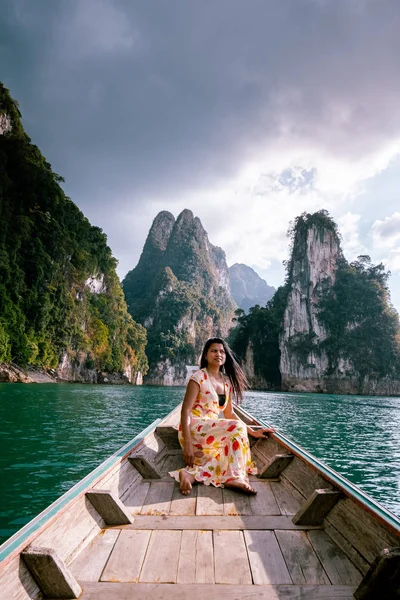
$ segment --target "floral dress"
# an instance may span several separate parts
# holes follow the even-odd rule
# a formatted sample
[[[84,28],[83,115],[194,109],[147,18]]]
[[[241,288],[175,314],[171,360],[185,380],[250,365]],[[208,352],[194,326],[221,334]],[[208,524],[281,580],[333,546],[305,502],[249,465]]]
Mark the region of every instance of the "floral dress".
[[[193,476],[196,481],[209,485],[211,484],[217,487],[224,487],[225,483],[236,480],[248,483],[248,474],[257,474],[257,469],[251,457],[246,425],[240,420],[219,418],[219,413],[226,409],[232,389],[229,383],[225,382],[225,402],[223,406],[219,406],[218,396],[205,369],[201,369],[193,374],[190,378],[199,384],[200,388],[190,416],[190,432],[195,454],[201,451],[203,455],[195,458],[193,467],[185,467],[184,470]],[[179,481],[180,470],[169,472],[169,475]],[[182,447],[184,442],[180,424],[178,434],[180,443]]]

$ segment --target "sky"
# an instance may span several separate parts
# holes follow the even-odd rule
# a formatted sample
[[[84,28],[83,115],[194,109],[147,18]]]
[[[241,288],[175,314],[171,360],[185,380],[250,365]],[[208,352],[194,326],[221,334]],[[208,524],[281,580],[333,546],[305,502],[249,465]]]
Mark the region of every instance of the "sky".
[[[326,209],[339,226],[345,256],[349,261],[368,253],[374,263],[383,262],[391,274],[389,285],[393,304],[400,312],[400,2],[396,0],[184,0],[3,0],[0,27],[0,78],[20,105],[25,129],[55,171],[65,178],[64,190],[94,225],[103,228],[118,265],[120,278],[136,265],[151,224],[158,211],[168,210],[176,216],[186,207],[201,219],[212,243],[225,249],[228,265],[238,262],[252,266],[271,285],[278,287],[285,277],[282,262],[288,255],[287,229],[295,217],[303,213]]]

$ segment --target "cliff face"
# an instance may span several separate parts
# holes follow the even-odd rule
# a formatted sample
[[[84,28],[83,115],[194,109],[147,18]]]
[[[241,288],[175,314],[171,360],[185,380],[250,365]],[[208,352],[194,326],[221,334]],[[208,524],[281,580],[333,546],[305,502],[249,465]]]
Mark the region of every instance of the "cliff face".
[[[164,211],[158,214],[153,223],[137,266],[129,272],[122,283],[129,311],[132,317],[148,329],[148,341],[147,354],[149,358],[150,371],[145,381],[154,384],[184,384],[186,377],[186,365],[197,363],[202,346],[207,338],[215,335],[226,336],[231,325],[235,307],[230,295],[229,275],[224,252],[211,244],[200,220],[188,210],[184,210],[175,221],[171,213]]]
[[[116,269],[116,262],[108,246],[105,234],[97,227],[93,227],[59,185],[63,179],[53,172],[50,165],[31,141],[23,129],[17,104],[0,82],[0,361],[5,365],[12,365],[11,369],[2,368],[0,378],[11,381],[16,377],[24,380],[24,371],[35,373],[48,369],[52,376],[71,381],[99,382],[104,381],[136,382],[139,373],[148,368],[145,354],[146,336],[144,328],[133,321],[128,312]],[[13,364],[23,368],[21,377]]]
[[[283,325],[279,341],[282,390],[337,393],[380,394],[398,394],[400,390],[398,333],[399,329],[398,316],[388,303],[387,276],[382,265],[372,266],[369,257],[361,257],[351,265],[343,258],[336,227],[325,211],[310,215],[303,215],[297,219],[293,240],[292,254],[288,267],[287,298],[283,318]]]
[[[295,237],[293,252],[291,282],[283,322],[283,332],[280,339],[280,346],[281,356],[280,367],[283,389],[305,389],[322,390],[321,380],[325,377],[329,364],[327,353],[319,346],[327,337],[326,329],[319,318],[319,291],[323,285],[332,285],[335,281],[335,273],[338,259],[341,255],[337,234],[333,229],[321,228],[314,224]]]
[[[275,288],[269,286],[265,280],[260,277],[251,267],[243,264],[236,263],[229,268],[229,273],[231,293],[232,297],[239,307],[248,313],[249,308],[258,305],[263,306],[271,299],[275,292]]]

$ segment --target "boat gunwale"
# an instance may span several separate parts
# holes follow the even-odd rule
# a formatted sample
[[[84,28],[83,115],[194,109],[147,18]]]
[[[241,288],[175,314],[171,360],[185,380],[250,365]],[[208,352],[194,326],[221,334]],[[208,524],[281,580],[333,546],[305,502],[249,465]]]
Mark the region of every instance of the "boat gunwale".
[[[400,519],[390,511],[342,475],[320,460],[296,443],[277,431],[275,431],[269,435],[289,450],[296,456],[305,462],[315,471],[321,474],[328,482],[332,484],[348,497],[374,517],[378,521],[396,535],[400,536]],[[266,427],[272,427],[261,419],[256,418],[240,406],[236,405],[234,411],[242,412],[244,416],[255,424],[257,423]]]
[[[94,469],[14,534],[0,546],[0,572],[28,545],[63,513],[82,497],[85,493],[104,478],[118,463],[122,463],[135,449],[145,442],[146,437],[155,431],[157,427],[168,419],[179,408],[179,404],[163,418],[158,418]],[[330,483],[334,485],[349,498],[359,505],[390,531],[396,535],[400,535],[400,521],[396,516],[343,476],[308,452],[303,448],[279,432],[275,431],[269,435],[286,448],[315,471],[319,473]],[[240,417],[240,413],[249,420],[251,424],[271,427],[266,422],[253,416],[240,406],[233,407]]]
[[[111,455],[59,497],[9,538],[0,547],[0,573],[8,564],[14,558],[40,534],[47,529],[57,518],[67,510],[85,494],[90,489],[104,478],[118,463],[122,463],[132,452],[135,449],[145,442],[145,438],[154,431],[159,424],[168,417],[164,417],[164,419],[159,418],[154,421],[128,442]]]

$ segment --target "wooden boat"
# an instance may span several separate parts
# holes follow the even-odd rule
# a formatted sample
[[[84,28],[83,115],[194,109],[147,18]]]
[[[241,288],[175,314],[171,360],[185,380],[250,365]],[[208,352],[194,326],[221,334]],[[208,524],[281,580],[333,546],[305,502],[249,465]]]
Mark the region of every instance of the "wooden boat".
[[[197,485],[190,496],[181,495],[175,482],[167,476],[168,471],[183,466],[177,436],[180,406],[169,415],[155,422],[76,485],[0,547],[0,599],[7,600],[54,598],[80,598],[84,600],[181,599],[193,597],[223,600],[331,599],[388,600],[400,597],[400,520],[349,482],[278,432],[252,444],[252,454],[259,467],[259,478],[251,477],[258,494],[251,497],[226,489]],[[237,409],[239,415],[248,425],[264,425],[243,410]]]

